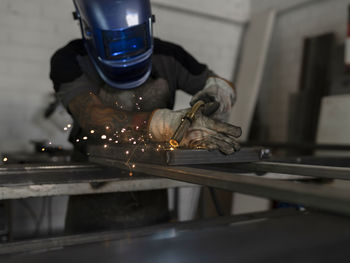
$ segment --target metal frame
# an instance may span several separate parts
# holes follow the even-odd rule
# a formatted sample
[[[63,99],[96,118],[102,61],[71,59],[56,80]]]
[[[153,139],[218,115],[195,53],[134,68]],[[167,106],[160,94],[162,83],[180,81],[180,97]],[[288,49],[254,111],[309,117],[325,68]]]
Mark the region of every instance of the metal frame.
[[[138,163],[134,169],[143,173],[191,183],[203,185],[232,191],[266,198],[298,204],[332,212],[350,215],[350,193],[348,190],[339,188],[328,184],[310,183],[305,184],[300,182],[275,180],[263,178],[258,176],[252,176],[238,172],[216,171],[191,167],[177,166],[175,167]],[[91,161],[101,164],[122,169],[126,168],[124,163],[120,161],[110,159],[93,157]],[[327,171],[331,173],[336,167],[328,167]],[[349,172],[350,168],[345,168]],[[319,170],[314,170],[314,174]]]

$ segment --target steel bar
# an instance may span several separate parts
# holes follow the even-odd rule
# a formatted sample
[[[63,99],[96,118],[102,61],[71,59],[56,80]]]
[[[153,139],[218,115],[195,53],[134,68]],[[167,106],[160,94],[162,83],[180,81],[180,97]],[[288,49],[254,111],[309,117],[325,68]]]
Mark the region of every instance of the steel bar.
[[[142,173],[135,173],[131,178],[128,171],[117,169],[108,169],[99,165],[88,163],[83,163],[79,164],[45,164],[17,165],[5,165],[0,168],[0,200],[45,196],[69,195],[101,193],[163,189],[168,188],[193,186],[192,184],[146,175]]]
[[[151,177],[147,179],[139,179],[110,181],[94,188],[90,183],[81,183],[59,184],[46,184],[23,186],[10,186],[0,187],[0,200],[4,200],[24,198],[35,197],[55,196],[70,195],[95,194],[118,192],[143,191],[148,190],[154,190],[171,188],[182,187],[196,187],[196,185],[168,179]]]
[[[273,162],[255,162],[257,163],[239,164],[234,164],[232,167],[246,171],[257,172],[262,172],[277,173],[297,175],[306,176],[310,176],[320,178],[339,179],[346,180],[350,180],[350,167],[334,167],[330,166],[310,165],[297,164]]]
[[[344,151],[349,151],[350,149],[350,145],[342,144],[319,144],[307,142],[267,142],[253,141],[249,141],[247,142],[243,142],[241,145],[245,147],[263,147],[275,149],[301,150],[325,150]]]
[[[350,192],[346,190],[334,187],[330,185],[294,182],[295,181],[282,181],[262,178],[258,176],[252,176],[236,173],[208,170],[198,168],[178,166],[177,167],[138,163],[135,167],[135,171],[141,171],[144,173],[176,180],[218,188],[251,195],[293,203],[328,211],[350,215]],[[101,164],[125,169],[125,163],[110,159],[93,157],[91,161]]]
[[[220,163],[234,163],[255,162],[259,161],[264,153],[264,150],[257,148],[243,148],[239,151],[230,155],[226,155],[217,150],[213,151],[209,151],[201,149],[183,149],[179,148],[173,151],[159,147],[156,145],[151,145],[146,148],[137,146],[121,146],[109,146],[106,148],[102,146],[89,146],[89,157],[102,157],[109,158],[113,155],[113,159],[131,163],[138,162],[159,164],[168,165],[180,165],[197,164]]]

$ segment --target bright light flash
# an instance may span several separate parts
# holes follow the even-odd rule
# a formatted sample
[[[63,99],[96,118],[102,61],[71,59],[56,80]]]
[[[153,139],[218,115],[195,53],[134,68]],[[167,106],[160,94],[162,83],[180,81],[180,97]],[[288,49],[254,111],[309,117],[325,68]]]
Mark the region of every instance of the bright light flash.
[[[84,135],[83,140],[87,140],[88,138],[89,137],[85,136]]]
[[[108,137],[106,135],[102,135],[101,138],[102,139],[104,140]]]
[[[96,132],[94,130],[90,130],[90,133],[93,134]]]
[[[127,23],[129,27],[134,26],[139,24],[139,18],[138,14],[131,11],[127,11],[127,13],[126,17]]]
[[[7,156],[6,158],[5,156],[3,159],[3,162],[7,162],[8,160]]]

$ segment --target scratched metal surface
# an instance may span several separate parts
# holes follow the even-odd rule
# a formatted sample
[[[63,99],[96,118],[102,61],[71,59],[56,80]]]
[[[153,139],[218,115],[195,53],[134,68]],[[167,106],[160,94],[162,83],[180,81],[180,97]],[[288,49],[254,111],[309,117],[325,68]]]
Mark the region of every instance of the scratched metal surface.
[[[134,262],[220,262],[267,262],[271,263],[290,262],[349,262],[350,256],[349,244],[350,240],[349,218],[327,214],[315,213],[303,213],[294,215],[234,222],[220,226],[216,225],[212,226],[184,228],[173,226],[145,229],[144,231],[132,230],[112,239],[105,239],[100,241],[65,247],[57,247],[51,250],[37,250],[31,253],[0,256],[0,261],[4,263],[30,262],[83,262],[87,263]]]

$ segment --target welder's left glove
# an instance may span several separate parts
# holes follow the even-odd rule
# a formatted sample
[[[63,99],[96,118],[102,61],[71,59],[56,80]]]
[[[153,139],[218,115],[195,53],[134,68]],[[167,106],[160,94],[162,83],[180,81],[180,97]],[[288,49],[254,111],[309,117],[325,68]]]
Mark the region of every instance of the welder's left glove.
[[[217,77],[210,77],[207,81],[205,87],[194,95],[191,100],[190,105],[193,106],[197,101],[202,100],[206,103],[203,110],[203,114],[217,120],[228,121],[229,115],[236,100],[236,93],[233,86],[227,81]]]

